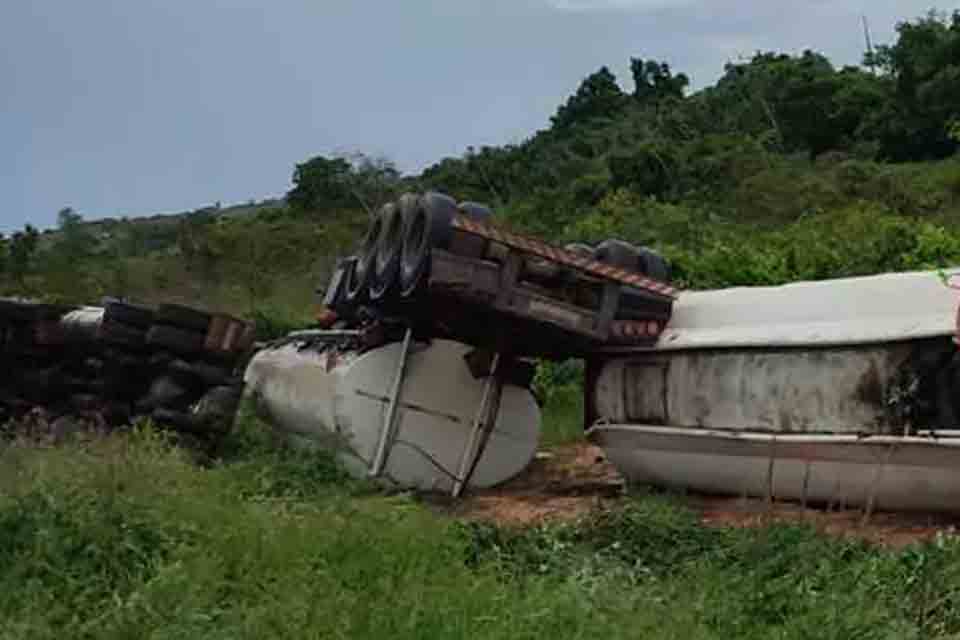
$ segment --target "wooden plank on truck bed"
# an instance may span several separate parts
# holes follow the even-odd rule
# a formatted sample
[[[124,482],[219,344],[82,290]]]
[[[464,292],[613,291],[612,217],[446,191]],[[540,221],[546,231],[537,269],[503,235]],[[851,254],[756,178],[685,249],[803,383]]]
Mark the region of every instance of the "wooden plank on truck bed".
[[[589,274],[602,279],[638,288],[663,297],[674,299],[677,293],[676,289],[667,284],[631,271],[597,261],[590,257],[579,255],[531,238],[507,231],[462,215],[454,217],[453,225],[456,229],[488,239],[514,249],[540,257]]]

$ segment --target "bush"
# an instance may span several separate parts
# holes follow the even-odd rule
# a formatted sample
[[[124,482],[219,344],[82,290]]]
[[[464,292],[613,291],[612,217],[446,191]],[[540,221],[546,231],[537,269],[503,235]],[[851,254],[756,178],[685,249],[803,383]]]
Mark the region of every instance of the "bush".
[[[256,339],[260,341],[268,341],[283,337],[291,332],[309,327],[312,322],[301,313],[297,314],[274,307],[259,306],[251,312],[245,315],[247,319],[255,323],[256,331]]]

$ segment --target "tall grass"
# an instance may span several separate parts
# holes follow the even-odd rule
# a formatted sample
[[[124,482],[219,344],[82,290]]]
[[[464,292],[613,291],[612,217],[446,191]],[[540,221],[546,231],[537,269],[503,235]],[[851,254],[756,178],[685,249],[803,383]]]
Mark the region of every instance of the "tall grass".
[[[541,445],[549,447],[567,444],[583,440],[584,436],[584,423],[583,386],[579,383],[570,383],[552,389],[542,409]]]
[[[582,440],[584,435],[584,368],[581,360],[568,360],[561,362],[539,361],[532,385],[532,392],[540,399],[542,415],[541,444],[548,447],[561,445]]]
[[[898,552],[881,551],[859,543],[826,540],[806,528],[779,526],[755,531],[703,529],[694,515],[661,496],[636,497],[613,511],[595,513],[580,522],[519,531],[459,523],[430,513],[410,497],[382,495],[347,477],[327,455],[279,450],[248,429],[227,453],[227,460],[210,468],[196,467],[155,433],[145,429],[130,436],[56,450],[10,446],[0,456],[0,638],[541,638],[771,638],[931,638],[960,633],[960,545],[948,539]]]

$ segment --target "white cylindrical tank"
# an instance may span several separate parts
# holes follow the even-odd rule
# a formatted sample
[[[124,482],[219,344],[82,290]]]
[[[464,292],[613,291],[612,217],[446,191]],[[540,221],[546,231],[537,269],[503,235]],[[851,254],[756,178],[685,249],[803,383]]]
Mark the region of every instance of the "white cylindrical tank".
[[[373,461],[384,423],[402,346],[397,342],[360,354],[331,347],[301,349],[296,343],[260,351],[253,359],[244,374],[248,392],[278,430],[328,446],[336,447],[345,466],[356,475],[364,475]],[[481,402],[485,380],[473,378],[463,357],[472,347],[448,340],[435,340],[428,344],[412,343],[397,406],[395,435],[384,470],[384,476],[401,486],[429,490],[451,490]],[[481,489],[501,483],[521,472],[533,458],[538,443],[541,415],[530,390],[508,385],[504,388],[496,424],[470,485]]]

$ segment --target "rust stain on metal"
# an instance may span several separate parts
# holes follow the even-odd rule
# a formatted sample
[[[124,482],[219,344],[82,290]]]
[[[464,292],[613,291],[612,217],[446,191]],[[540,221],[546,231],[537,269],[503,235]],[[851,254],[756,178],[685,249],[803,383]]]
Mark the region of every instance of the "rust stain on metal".
[[[881,378],[881,375],[875,362],[871,361],[866,371],[861,377],[860,381],[856,389],[856,397],[862,402],[866,404],[871,404],[880,407],[884,406],[885,394],[885,386]]]
[[[654,425],[727,429],[753,429],[777,432],[881,432],[904,425],[904,418],[891,413],[890,404],[897,377],[913,370],[916,356],[941,348],[936,344],[894,344],[844,349],[755,349],[747,351],[707,350],[670,354],[666,359],[663,353],[636,353],[608,360],[590,392],[599,414],[611,420]],[[918,391],[897,395],[897,402],[912,405],[931,392],[932,377],[921,376]]]

